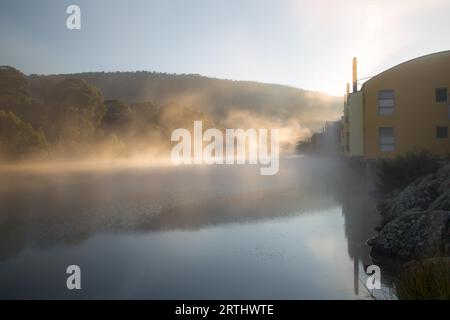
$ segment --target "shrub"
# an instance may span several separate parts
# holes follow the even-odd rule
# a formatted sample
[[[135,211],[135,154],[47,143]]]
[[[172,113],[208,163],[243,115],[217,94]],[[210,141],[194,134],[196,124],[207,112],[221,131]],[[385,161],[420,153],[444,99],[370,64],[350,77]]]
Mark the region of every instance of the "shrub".
[[[389,192],[396,189],[404,187],[418,178],[424,175],[434,172],[439,168],[440,164],[439,158],[426,151],[421,152],[409,152],[402,156],[397,157],[393,159],[386,159],[380,160],[377,166],[378,185],[378,189],[383,192]]]

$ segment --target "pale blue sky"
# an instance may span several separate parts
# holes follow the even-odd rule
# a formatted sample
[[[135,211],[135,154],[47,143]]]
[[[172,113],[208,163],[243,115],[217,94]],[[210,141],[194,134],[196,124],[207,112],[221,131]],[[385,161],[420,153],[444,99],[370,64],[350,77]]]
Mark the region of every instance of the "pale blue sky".
[[[398,63],[424,54],[450,49],[450,0],[381,0],[375,1],[353,0],[263,0],[43,0],[39,1],[21,0],[0,0],[0,65],[11,65],[27,73],[65,73],[87,71],[126,71],[143,70],[176,73],[197,73],[213,77],[285,84],[339,95],[345,92],[345,84],[351,78],[351,57],[358,56],[360,64],[360,78],[374,75]],[[82,14],[82,30],[72,32],[66,28],[66,7],[71,4],[80,5]]]

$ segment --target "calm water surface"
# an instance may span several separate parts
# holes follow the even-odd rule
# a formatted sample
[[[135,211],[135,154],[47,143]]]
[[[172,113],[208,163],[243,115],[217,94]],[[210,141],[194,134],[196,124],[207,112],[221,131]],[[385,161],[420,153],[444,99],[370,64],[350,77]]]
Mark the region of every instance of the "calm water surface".
[[[364,180],[353,175],[334,160],[293,157],[281,159],[279,175],[262,177],[257,166],[180,167],[176,168],[111,170],[64,173],[1,173],[0,190],[0,298],[78,298],[193,299],[342,299],[367,298],[367,292],[361,284],[366,282],[363,266],[371,263],[365,241],[374,233],[377,217],[373,201],[368,196]],[[66,267],[73,264],[80,265],[82,272],[82,291],[66,290]]]

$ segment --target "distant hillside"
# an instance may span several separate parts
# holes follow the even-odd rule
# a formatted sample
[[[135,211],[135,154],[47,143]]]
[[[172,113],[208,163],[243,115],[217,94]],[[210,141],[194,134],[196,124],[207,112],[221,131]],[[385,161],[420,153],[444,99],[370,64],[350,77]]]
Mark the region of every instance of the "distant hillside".
[[[338,98],[285,86],[247,82],[213,79],[196,75],[174,75],[144,72],[106,73],[88,73],[64,75],[35,75],[27,76],[14,68],[5,66],[0,68],[0,158],[12,160],[27,159],[34,155],[40,158],[53,158],[68,157],[72,158],[131,156],[141,154],[166,154],[171,145],[170,136],[175,128],[191,128],[195,120],[202,120],[205,128],[280,128],[281,147],[285,151],[291,150],[296,142],[322,126],[326,121],[338,118],[341,112],[341,102]]]
[[[162,73],[144,72],[122,72],[106,73],[100,72],[98,73],[90,73],[72,74],[67,76],[81,79],[100,89],[106,99],[119,100],[129,103],[142,102],[150,102],[160,106],[173,103],[186,107],[200,110],[212,118],[217,123],[228,125],[252,126],[257,121],[262,121],[281,126],[292,126],[295,122],[301,129],[317,130],[328,120],[338,119],[342,110],[342,102],[340,98],[334,97],[321,93],[307,91],[287,86],[243,81],[222,80],[196,75],[178,75]]]

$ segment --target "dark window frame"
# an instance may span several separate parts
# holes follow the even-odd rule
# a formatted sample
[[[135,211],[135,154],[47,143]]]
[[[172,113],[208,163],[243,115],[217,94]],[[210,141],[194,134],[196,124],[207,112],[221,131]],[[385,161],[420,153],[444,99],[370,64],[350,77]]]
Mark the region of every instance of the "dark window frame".
[[[436,102],[447,102],[448,100],[448,89],[445,87],[439,87],[441,88],[436,88],[436,93],[435,98]]]
[[[436,138],[439,139],[448,139],[448,126],[437,126],[436,129]]]

